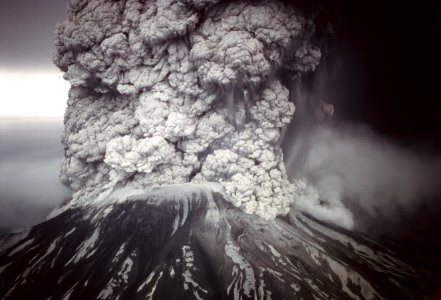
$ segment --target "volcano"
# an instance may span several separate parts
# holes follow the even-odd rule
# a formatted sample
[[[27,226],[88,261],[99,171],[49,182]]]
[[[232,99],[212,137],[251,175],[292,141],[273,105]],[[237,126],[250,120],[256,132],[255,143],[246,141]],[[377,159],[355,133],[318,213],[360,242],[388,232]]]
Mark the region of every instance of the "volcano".
[[[247,214],[229,202],[219,186],[187,184],[139,190],[119,190],[85,206],[65,208],[46,221],[22,232],[5,235],[1,238],[0,267],[0,299],[307,299],[424,299],[435,291],[441,277],[431,268],[416,264],[397,247],[385,246],[362,235],[329,226],[293,210],[287,215],[268,220],[252,214]]]

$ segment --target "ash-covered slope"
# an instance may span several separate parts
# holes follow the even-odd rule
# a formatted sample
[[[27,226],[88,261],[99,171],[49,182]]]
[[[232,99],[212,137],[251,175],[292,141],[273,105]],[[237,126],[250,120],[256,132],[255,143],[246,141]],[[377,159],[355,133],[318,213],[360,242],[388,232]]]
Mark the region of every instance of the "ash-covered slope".
[[[191,185],[152,189],[146,192],[114,194],[98,203],[70,209],[28,231],[3,238],[0,250],[0,299],[302,299],[423,299],[432,292],[437,278],[426,270],[417,269],[399,259],[397,254],[361,237],[349,236],[319,224],[299,213],[294,213],[270,221],[245,213],[224,199],[221,193]]]

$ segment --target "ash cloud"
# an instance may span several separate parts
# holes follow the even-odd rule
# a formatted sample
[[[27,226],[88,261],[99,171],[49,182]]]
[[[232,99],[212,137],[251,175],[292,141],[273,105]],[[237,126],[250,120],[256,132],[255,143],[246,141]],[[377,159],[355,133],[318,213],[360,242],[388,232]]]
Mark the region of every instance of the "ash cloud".
[[[372,228],[379,233],[393,231],[392,227],[415,218],[419,218],[423,210],[439,211],[438,199],[441,194],[439,182],[441,175],[441,158],[427,151],[415,151],[377,134],[366,125],[340,121],[331,119],[335,107],[325,101],[334,100],[332,95],[326,94],[330,71],[322,68],[314,74],[314,90],[310,89],[299,80],[293,82],[293,95],[298,110],[294,121],[290,126],[289,131],[282,143],[289,178],[294,181],[300,180],[297,198],[294,207],[303,211],[322,221],[329,222],[346,228],[366,231]],[[377,224],[383,224],[384,228],[378,228]]]
[[[279,78],[280,72],[299,74],[314,71],[321,57],[320,49],[312,43],[315,29],[311,20],[293,7],[278,1],[237,1],[224,3],[214,0],[130,0],[124,1],[86,0],[74,0],[69,3],[67,20],[57,27],[54,61],[71,85],[65,119],[64,145],[65,157],[62,168],[62,181],[74,191],[73,204],[86,203],[104,191],[129,185],[138,188],[156,185],[192,182],[221,182],[232,203],[250,213],[256,213],[265,218],[287,213],[301,182],[290,183],[283,162],[283,155],[279,145],[281,133],[293,116],[295,108],[289,97],[289,91]]]
[[[417,229],[424,235],[423,231],[436,231],[439,226],[438,218],[440,207],[441,187],[438,180],[441,176],[441,158],[438,151],[429,142],[422,140],[414,140],[413,129],[419,125],[418,117],[402,120],[400,106],[389,112],[389,123],[393,126],[397,123],[404,121],[409,133],[406,138],[402,136],[393,138],[380,135],[364,123],[364,117],[357,121],[348,121],[348,119],[357,120],[357,114],[370,113],[366,108],[366,102],[375,100],[365,98],[365,79],[356,78],[359,73],[364,74],[365,70],[360,64],[363,60],[352,55],[356,49],[348,44],[344,49],[331,48],[317,70],[311,75],[293,79],[290,87],[292,99],[296,106],[296,113],[282,141],[282,146],[288,177],[291,181],[300,180],[296,200],[292,206],[309,214],[320,220],[350,229],[360,230],[375,234],[390,234],[394,236],[412,234]],[[377,102],[389,105],[383,97]],[[371,125],[377,120],[370,120]]]
[[[343,227],[365,231],[371,228],[380,234],[398,229],[390,227],[400,222],[414,218],[422,208],[439,211],[438,199],[441,194],[439,182],[441,175],[441,158],[437,156],[421,154],[396,144],[376,134],[367,127],[353,124],[335,125],[322,123],[301,130],[291,148],[286,163],[290,178],[297,178],[305,181],[305,187],[293,206],[321,220],[333,223]],[[377,228],[376,224],[384,224],[387,228]]]

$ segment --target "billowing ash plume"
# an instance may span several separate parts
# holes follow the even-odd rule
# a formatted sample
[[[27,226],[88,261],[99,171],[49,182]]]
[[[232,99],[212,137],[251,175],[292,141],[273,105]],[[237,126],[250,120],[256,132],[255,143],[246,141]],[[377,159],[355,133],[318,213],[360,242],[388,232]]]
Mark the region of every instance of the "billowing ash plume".
[[[313,23],[294,8],[277,1],[240,1],[221,3],[215,0],[134,0],[120,1],[98,0],[75,0],[70,2],[67,20],[57,28],[55,62],[71,85],[65,119],[65,132],[63,140],[66,156],[62,168],[62,180],[75,191],[73,202],[81,203],[109,189],[129,185],[138,188],[149,186],[190,182],[220,182],[232,202],[246,211],[267,218],[288,212],[297,186],[288,180],[279,143],[281,132],[294,115],[294,105],[289,100],[289,89],[280,81],[279,74],[286,71],[296,74],[312,71],[317,67],[321,55],[319,49],[311,43],[314,30]]]
[[[290,157],[286,157],[286,163],[289,168],[288,176],[303,179],[313,185],[305,185],[305,189],[298,195],[295,207],[314,216],[319,219],[337,224],[343,227],[350,228],[354,226],[362,230],[374,223],[384,220],[388,222],[411,216],[424,206],[437,210],[439,205],[437,200],[441,192],[439,181],[441,177],[441,158],[428,155],[423,156],[406,148],[398,146],[374,133],[367,128],[352,124],[343,126],[321,124],[306,129],[298,135],[290,150]],[[361,220],[361,215],[366,220]],[[383,229],[379,231],[388,231]]]

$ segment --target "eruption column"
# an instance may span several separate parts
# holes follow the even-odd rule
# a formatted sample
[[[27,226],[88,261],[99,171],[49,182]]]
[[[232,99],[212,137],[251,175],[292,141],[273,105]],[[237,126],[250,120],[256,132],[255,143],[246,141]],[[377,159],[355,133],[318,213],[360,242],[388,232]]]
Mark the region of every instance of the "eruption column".
[[[288,181],[279,144],[280,132],[290,121],[294,113],[294,105],[289,100],[289,91],[282,83],[277,74],[288,72],[295,74],[313,71],[320,61],[320,50],[310,42],[315,30],[312,22],[293,7],[277,1],[238,1],[226,3],[204,0],[134,0],[120,1],[98,0],[74,0],[69,3],[68,19],[57,27],[55,62],[71,85],[65,119],[64,145],[65,157],[61,173],[64,183],[75,191],[73,203],[79,204],[92,200],[107,189],[129,186],[137,188],[167,184],[216,181],[222,184],[231,201],[249,213],[256,213],[267,219],[288,212],[296,186]]]

